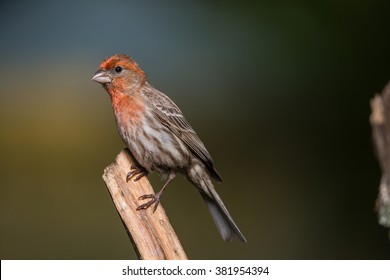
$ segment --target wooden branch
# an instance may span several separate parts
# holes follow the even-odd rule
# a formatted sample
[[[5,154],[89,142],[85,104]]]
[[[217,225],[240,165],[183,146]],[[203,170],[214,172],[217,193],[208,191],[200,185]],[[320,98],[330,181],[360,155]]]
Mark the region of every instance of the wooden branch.
[[[170,260],[177,259],[181,260],[188,259],[177,236],[172,227],[161,204],[161,202],[157,209],[153,214],[153,207],[143,210],[137,211],[136,208],[142,203],[138,199],[141,195],[154,193],[154,192],[146,176],[135,182],[131,179],[127,184],[126,175],[130,170],[130,166],[136,162],[127,149],[123,149],[117,156],[115,160],[112,164],[105,168],[103,178],[112,197],[113,201],[125,227],[139,259],[150,260]]]
[[[376,203],[376,209],[378,213],[378,223],[385,227],[390,228],[390,82],[385,88],[381,94],[377,94],[371,100],[371,108],[372,112],[370,118],[371,128],[372,126],[373,139],[378,159],[381,167],[382,173],[378,196]]]

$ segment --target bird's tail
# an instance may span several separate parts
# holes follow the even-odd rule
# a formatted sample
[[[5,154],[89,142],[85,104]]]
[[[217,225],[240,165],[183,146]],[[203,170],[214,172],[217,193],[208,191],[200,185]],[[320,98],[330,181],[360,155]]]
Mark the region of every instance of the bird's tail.
[[[246,242],[246,239],[237,226],[228,211],[215,189],[210,179],[200,180],[200,192],[205,202],[222,237],[224,241],[231,240],[236,235],[242,242]]]

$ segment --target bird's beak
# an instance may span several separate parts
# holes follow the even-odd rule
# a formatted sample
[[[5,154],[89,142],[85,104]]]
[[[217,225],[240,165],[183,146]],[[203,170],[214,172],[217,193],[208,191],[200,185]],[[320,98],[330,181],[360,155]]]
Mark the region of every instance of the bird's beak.
[[[101,69],[97,71],[92,78],[93,81],[103,84],[112,82],[112,78],[110,74],[105,70]]]

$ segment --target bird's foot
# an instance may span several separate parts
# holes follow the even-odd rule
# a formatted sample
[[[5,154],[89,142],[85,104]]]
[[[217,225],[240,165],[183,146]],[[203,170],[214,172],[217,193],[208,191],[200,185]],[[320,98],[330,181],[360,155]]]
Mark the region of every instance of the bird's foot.
[[[135,182],[139,180],[143,177],[148,175],[148,171],[143,167],[138,165],[131,165],[130,170],[127,174],[126,177],[126,182],[127,182],[132,178],[135,176],[134,181]]]
[[[144,200],[150,198],[150,200],[136,208],[136,210],[144,210],[148,208],[154,204],[153,213],[155,212],[160,202],[160,199],[161,193],[159,192],[155,194],[149,194],[143,195],[138,198],[138,200]]]
[[[160,198],[162,195],[164,191],[172,180],[175,178],[176,174],[175,172],[171,172],[168,179],[160,191],[155,194],[149,194],[143,195],[138,198],[138,200],[150,199],[149,201],[139,206],[136,210],[144,210],[148,208],[152,205],[154,204],[153,213],[155,212],[160,202]]]

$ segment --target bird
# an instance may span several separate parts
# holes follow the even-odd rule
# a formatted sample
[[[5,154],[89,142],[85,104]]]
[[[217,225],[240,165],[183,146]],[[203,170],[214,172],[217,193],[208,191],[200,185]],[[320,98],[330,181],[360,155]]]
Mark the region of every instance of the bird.
[[[167,179],[161,190],[154,194],[144,194],[138,200],[149,200],[140,206],[136,210],[145,210],[154,204],[153,213],[157,208],[163,193],[178,173],[183,174],[198,190],[205,202],[211,214],[219,232],[223,240],[228,241],[236,237],[243,242],[248,242],[234,221],[212,183],[212,179],[218,182],[222,182],[222,178],[215,169],[212,158],[204,145],[179,108],[169,97],[152,86],[143,70],[130,56],[123,54],[116,54],[106,58],[101,62],[97,71],[93,76],[92,80],[101,84],[110,97],[119,135],[136,160],[126,175],[126,182],[132,179],[136,181],[153,171],[167,176]]]

